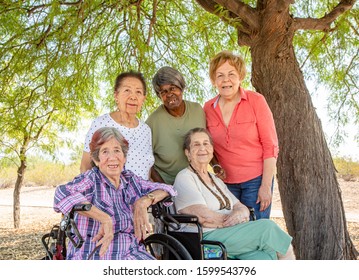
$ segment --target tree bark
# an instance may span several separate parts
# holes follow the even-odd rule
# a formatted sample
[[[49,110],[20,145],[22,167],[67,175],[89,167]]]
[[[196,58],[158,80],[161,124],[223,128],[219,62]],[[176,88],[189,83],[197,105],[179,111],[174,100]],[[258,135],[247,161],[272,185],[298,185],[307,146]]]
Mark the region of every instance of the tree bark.
[[[292,41],[294,33],[288,24],[292,21],[289,17],[279,20],[277,16],[275,20],[267,18],[266,22],[277,22],[276,26],[271,25],[268,29],[276,32],[263,32],[251,48],[252,62],[252,83],[256,90],[264,95],[274,115],[279,140],[280,150],[277,166],[278,170],[278,183],[286,225],[289,233],[293,238],[293,244],[297,259],[307,260],[318,259],[331,259],[335,260],[344,259],[356,259],[358,254],[348,234],[344,209],[340,190],[332,157],[327,145],[321,124],[313,105],[301,71],[293,50]]]
[[[21,188],[23,184],[24,176],[26,168],[26,157],[21,157],[21,160],[20,165],[17,171],[17,177],[14,189],[13,198],[13,213],[14,227],[15,229],[20,228],[20,198]]]
[[[293,245],[297,259],[356,259],[358,254],[349,236],[346,225],[345,214],[335,168],[325,139],[320,121],[317,116],[293,49],[293,40],[294,32],[300,27],[314,27],[319,28],[320,24],[325,28],[342,13],[351,8],[356,0],[343,0],[330,13],[319,20],[314,21],[309,19],[293,19],[289,10],[292,0],[280,1],[257,1],[256,13],[257,17],[252,17],[251,21],[247,20],[248,16],[243,1],[196,0],[204,9],[219,16],[216,4],[222,5],[231,12],[230,17],[243,20],[242,26],[237,28],[239,46],[244,45],[251,47],[252,67],[252,83],[256,90],[264,95],[273,113],[275,121],[279,140],[280,150],[277,166],[278,185],[281,198],[284,216],[289,234],[293,237]]]

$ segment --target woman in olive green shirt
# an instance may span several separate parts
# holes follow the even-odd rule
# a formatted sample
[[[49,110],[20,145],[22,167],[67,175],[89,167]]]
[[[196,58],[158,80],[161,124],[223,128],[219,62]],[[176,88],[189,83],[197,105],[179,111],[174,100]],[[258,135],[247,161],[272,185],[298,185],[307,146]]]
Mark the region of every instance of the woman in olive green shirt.
[[[201,105],[199,103],[183,100],[183,93],[186,85],[182,74],[175,69],[167,66],[160,68],[153,78],[152,83],[157,96],[161,99],[162,103],[148,118],[146,122],[152,130],[152,143],[155,162],[151,172],[151,177],[153,181],[159,182],[163,182],[167,184],[173,184],[177,173],[188,165],[188,163],[182,149],[185,134],[191,129],[195,127],[206,127],[205,115]]]

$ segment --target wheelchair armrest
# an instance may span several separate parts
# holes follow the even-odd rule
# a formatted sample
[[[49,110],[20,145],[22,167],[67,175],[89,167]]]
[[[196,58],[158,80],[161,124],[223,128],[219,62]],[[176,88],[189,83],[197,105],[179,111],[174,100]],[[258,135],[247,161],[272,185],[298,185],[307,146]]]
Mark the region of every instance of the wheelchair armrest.
[[[159,201],[155,204],[151,206],[152,214],[154,218],[160,218],[163,213],[167,213],[168,204],[167,206],[166,203],[173,203],[172,197],[170,196],[168,196],[163,199],[164,200]]]
[[[198,223],[198,217],[194,215],[180,214],[170,214],[174,219],[180,223]],[[166,217],[164,219],[168,222],[172,222]]]

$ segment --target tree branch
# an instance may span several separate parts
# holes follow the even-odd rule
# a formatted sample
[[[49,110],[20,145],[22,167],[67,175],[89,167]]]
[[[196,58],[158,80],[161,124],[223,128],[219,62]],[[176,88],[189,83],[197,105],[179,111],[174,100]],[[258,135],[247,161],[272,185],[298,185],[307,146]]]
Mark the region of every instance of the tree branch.
[[[304,59],[302,64],[300,65],[300,69],[303,69],[304,66],[307,61],[312,55],[313,53],[320,43],[325,42],[328,37],[328,33],[325,33],[323,37],[315,44],[313,46],[310,50],[308,54],[305,59]]]
[[[307,30],[321,30],[323,31],[330,30],[330,26],[332,22],[333,22],[341,15],[352,8],[356,1],[357,0],[342,0],[331,12],[327,14],[323,17],[318,19],[312,18],[296,18],[295,17],[293,26],[295,30],[300,30],[298,29]]]
[[[83,1],[84,0],[80,0],[75,2],[71,2],[61,1],[59,2],[61,5],[74,6],[81,4]]]
[[[253,38],[247,34],[243,32],[238,31],[237,41],[240,46],[250,46],[253,40]]]
[[[147,41],[146,43],[148,47],[150,45],[150,41],[152,36],[153,29],[157,19],[156,20],[157,6],[157,0],[154,0],[153,3],[153,9],[152,16],[150,21],[149,30]]]
[[[216,0],[218,1],[210,0],[195,0],[202,8],[211,13],[219,17],[226,22],[230,23],[229,19],[221,14],[218,8],[220,5],[230,12],[229,17],[233,19],[238,19],[242,22],[244,22],[248,25],[251,30],[258,30],[259,28],[258,16],[256,10],[241,1],[227,0]],[[246,33],[249,34],[248,30]]]
[[[50,23],[44,33],[44,35],[43,33],[40,39],[39,37],[39,42],[35,45],[38,47],[40,47],[44,42],[48,36],[51,30],[52,26],[52,24]]]
[[[348,21],[348,23],[351,28],[351,29],[355,35],[359,37],[359,33],[355,26],[351,23],[353,22]]]
[[[40,9],[46,8],[51,6],[51,4],[43,4],[39,5],[35,5],[30,8],[24,8],[27,12],[28,16],[29,16],[37,10]],[[78,0],[80,1],[73,2],[59,1],[60,6],[61,5],[70,6],[75,6],[79,5],[84,1],[82,0]]]

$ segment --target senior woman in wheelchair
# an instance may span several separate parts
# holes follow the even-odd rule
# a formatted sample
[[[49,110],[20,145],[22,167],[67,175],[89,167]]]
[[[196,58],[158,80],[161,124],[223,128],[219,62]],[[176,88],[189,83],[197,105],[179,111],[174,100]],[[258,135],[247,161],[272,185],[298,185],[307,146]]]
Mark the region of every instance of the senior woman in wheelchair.
[[[91,157],[95,166],[90,170],[77,176],[72,182],[58,186],[55,192],[54,205],[54,210],[67,215],[76,204],[91,204],[90,210],[76,213],[75,219],[78,228],[84,240],[82,248],[74,248],[73,243],[69,243],[66,259],[88,259],[90,255],[92,259],[155,259],[146,250],[140,241],[145,239],[151,228],[148,218],[147,208],[168,196],[176,194],[172,186],[144,180],[129,170],[124,170],[124,166],[128,149],[128,143],[116,128],[101,128],[95,132],[90,143]]]
[[[231,193],[223,182],[213,174],[209,173],[207,169],[210,162],[213,156],[213,141],[208,131],[203,128],[193,128],[185,135],[184,150],[185,154],[189,162],[189,166],[178,173],[175,180],[174,187],[178,193],[175,199],[176,208],[178,213],[196,215],[203,228],[203,239],[219,241],[225,245],[229,258],[236,259],[268,260],[295,259],[291,243],[292,238],[277,225],[272,221],[268,219],[264,219],[253,221],[249,221],[249,209],[244,205]],[[191,227],[189,224],[185,230],[191,231]]]

